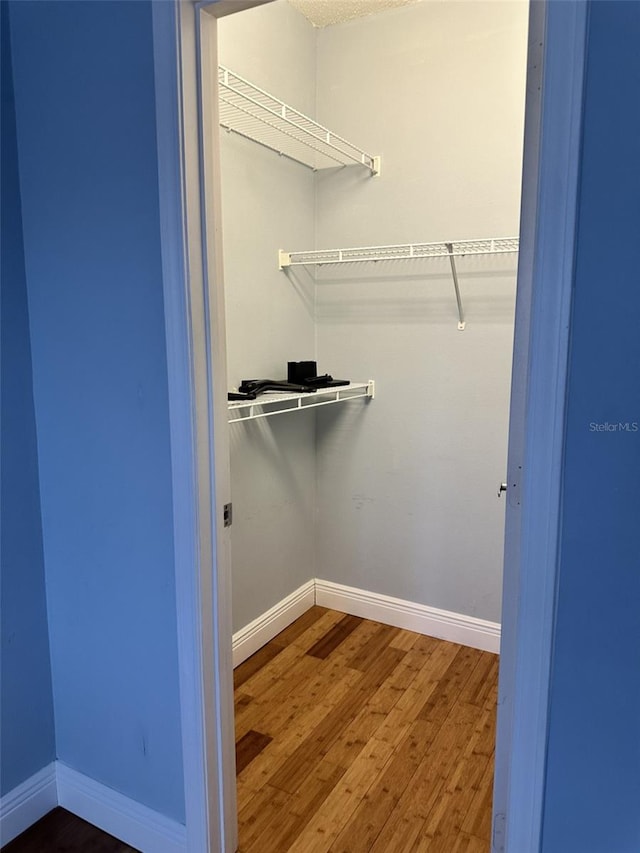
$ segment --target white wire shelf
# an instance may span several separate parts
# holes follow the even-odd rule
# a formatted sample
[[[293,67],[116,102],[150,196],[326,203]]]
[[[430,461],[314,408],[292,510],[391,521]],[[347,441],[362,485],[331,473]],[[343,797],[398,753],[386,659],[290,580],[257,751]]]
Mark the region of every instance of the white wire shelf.
[[[258,143],[278,153],[315,170],[343,165],[359,164],[368,169],[373,176],[380,173],[380,157],[373,156],[341,137],[224,66],[220,65],[218,69],[220,124],[226,129]]]
[[[442,242],[403,244],[294,252],[279,250],[278,257],[279,270],[285,270],[292,266],[310,266],[415,260],[445,257],[449,259],[459,317],[458,330],[464,331],[466,324],[456,265],[456,257],[517,253],[519,249],[519,238],[490,238],[486,239]]]
[[[280,269],[298,265],[317,265],[406,260],[443,257],[458,257],[474,255],[517,253],[519,248],[519,238],[495,238],[491,239],[405,244],[293,252],[279,251],[278,260]]]
[[[295,411],[299,411],[364,398],[373,399],[375,395],[375,382],[371,380],[365,383],[357,383],[353,382],[348,385],[325,389],[319,389],[314,392],[294,394],[289,394],[282,392],[268,392],[251,401],[232,401],[228,403],[229,415],[229,423],[234,423],[270,417]]]

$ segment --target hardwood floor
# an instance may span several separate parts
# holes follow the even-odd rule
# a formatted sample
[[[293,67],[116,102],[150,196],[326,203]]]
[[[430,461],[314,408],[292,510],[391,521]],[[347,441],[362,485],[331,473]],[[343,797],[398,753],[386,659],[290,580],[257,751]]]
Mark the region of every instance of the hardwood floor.
[[[491,806],[498,660],[497,656],[321,608],[314,607],[234,671],[240,853],[489,853]],[[58,807],[2,850],[11,853],[137,853],[130,847]]]
[[[54,809],[23,833],[7,845],[2,847],[3,853],[90,853],[139,853],[136,850],[72,814],[59,807]]]
[[[234,670],[237,752],[240,853],[415,853],[489,853],[498,656],[314,606],[281,634]]]

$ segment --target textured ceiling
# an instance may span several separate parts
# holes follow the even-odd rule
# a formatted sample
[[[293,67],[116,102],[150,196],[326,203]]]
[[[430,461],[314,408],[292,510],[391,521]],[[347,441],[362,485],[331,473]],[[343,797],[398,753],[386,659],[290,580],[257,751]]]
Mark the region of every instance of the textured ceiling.
[[[288,0],[298,10],[315,26],[320,27],[341,23],[360,17],[419,2],[419,0]]]

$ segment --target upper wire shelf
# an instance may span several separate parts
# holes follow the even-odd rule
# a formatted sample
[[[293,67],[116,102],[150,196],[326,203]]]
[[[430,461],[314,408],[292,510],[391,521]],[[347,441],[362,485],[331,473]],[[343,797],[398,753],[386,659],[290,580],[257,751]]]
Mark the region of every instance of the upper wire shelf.
[[[367,168],[373,176],[380,173],[380,157],[373,156],[341,137],[224,66],[220,65],[218,69],[220,124],[227,129],[252,140],[278,153],[315,170],[343,165],[359,164]]]
[[[461,241],[405,244],[293,252],[279,251],[279,268],[300,265],[316,265],[417,259],[443,257],[459,257],[470,255],[518,253],[520,240],[516,237]]]

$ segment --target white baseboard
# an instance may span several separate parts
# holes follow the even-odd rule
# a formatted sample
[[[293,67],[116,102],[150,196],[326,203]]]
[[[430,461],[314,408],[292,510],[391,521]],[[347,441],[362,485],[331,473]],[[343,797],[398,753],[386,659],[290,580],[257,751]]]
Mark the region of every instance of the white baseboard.
[[[311,579],[288,596],[279,602],[263,614],[233,635],[233,666],[236,667],[267,643],[315,604],[315,580]]]
[[[4,846],[58,805],[56,782],[56,772],[55,761],[30,777],[0,799],[0,844]]]
[[[500,641],[500,624],[458,613],[443,610],[323,580],[315,579],[316,604],[326,607],[393,626],[490,652],[499,653]]]
[[[3,847],[58,805],[69,811],[144,853],[186,853],[186,830],[184,826],[66,766],[57,760],[41,770],[0,799],[0,842]]]
[[[116,791],[78,772],[58,761],[56,765],[58,804],[69,811],[144,853],[187,853],[185,826],[168,818]]]

